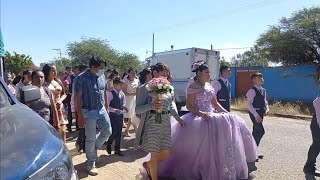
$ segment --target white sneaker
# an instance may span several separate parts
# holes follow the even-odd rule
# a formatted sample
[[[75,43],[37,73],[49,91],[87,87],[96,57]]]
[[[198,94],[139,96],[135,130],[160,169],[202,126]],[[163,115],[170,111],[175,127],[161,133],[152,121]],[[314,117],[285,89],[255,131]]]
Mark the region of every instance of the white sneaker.
[[[93,176],[97,176],[98,174],[98,170],[95,166],[95,165],[91,166],[87,166],[87,170],[89,175]]]

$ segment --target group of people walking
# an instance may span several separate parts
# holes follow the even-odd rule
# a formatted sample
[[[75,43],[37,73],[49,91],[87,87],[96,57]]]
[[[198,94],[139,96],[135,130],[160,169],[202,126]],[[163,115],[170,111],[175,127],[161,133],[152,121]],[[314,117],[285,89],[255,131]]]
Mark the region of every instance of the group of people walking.
[[[68,92],[71,93],[70,108],[79,128],[78,147],[81,142],[87,158],[86,166],[89,175],[98,175],[98,171],[95,165],[98,160],[97,151],[102,145],[106,145],[108,155],[112,152],[111,144],[115,141],[114,151],[115,155],[124,156],[120,149],[122,127],[126,128],[124,132],[125,136],[130,136],[129,129],[132,124],[136,134],[135,149],[140,148],[149,153],[143,160],[140,171],[144,175],[149,176],[152,180],[156,180],[160,177],[168,177],[180,180],[193,180],[197,179],[208,180],[247,179],[250,172],[257,170],[255,163],[264,158],[258,149],[265,132],[263,124],[265,117],[269,111],[266,90],[262,87],[264,80],[262,73],[252,73],[251,78],[253,85],[246,94],[248,103],[249,116],[253,124],[252,133],[242,118],[230,112],[231,84],[228,80],[231,72],[229,66],[221,66],[220,71],[221,78],[210,85],[210,69],[203,61],[195,62],[191,70],[196,74],[186,87],[187,99],[186,106],[190,113],[180,116],[175,105],[174,90],[163,94],[161,99],[155,97],[154,92],[150,92],[147,87],[149,81],[153,78],[167,78],[170,82],[172,79],[169,67],[161,62],[144,69],[138,75],[135,68],[130,68],[121,79],[118,72],[110,69],[105,72],[106,62],[102,57],[93,57],[89,63],[89,68],[85,67],[79,68],[71,83],[65,83],[72,87]],[[30,83],[28,73],[23,78],[21,86],[31,83],[39,87],[43,96],[40,101],[28,105],[48,121],[52,120],[51,124],[58,128],[61,138],[65,138],[65,125],[69,123],[64,117],[63,102],[67,96],[60,82],[56,78],[56,66],[45,65],[42,71],[35,71],[30,74]],[[304,172],[319,176],[319,172],[315,168],[316,157],[319,153],[320,97],[314,101],[316,112],[311,124],[313,143],[310,148],[307,162],[304,168]],[[161,123],[156,121],[156,116],[161,108]],[[36,107],[47,107],[46,111]],[[125,119],[128,125],[122,124]],[[98,129],[99,135],[95,137]],[[16,88],[15,93],[19,92]]]
[[[8,74],[7,82],[12,93],[14,93],[20,102],[24,103],[36,112],[46,121],[56,128],[60,135],[63,141],[66,142],[66,126],[68,123],[64,106],[64,102],[67,96],[65,88],[62,82],[57,76],[57,70],[55,65],[46,64],[41,70],[36,70],[32,71],[28,69],[22,71],[21,75],[17,76],[15,79],[11,78],[13,74]],[[24,102],[24,92],[23,87],[32,85],[39,87],[40,99],[36,101],[30,102]]]

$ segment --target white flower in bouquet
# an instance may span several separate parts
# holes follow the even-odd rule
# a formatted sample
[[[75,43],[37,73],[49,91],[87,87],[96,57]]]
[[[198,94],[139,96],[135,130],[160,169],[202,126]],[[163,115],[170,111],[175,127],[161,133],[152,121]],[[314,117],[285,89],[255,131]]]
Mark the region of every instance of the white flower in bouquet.
[[[160,77],[158,78],[154,78],[150,81],[148,83],[146,87],[148,91],[153,93],[156,94],[157,98],[161,100],[162,100],[162,95],[166,93],[171,92],[172,89],[171,88],[170,82],[166,79],[168,78]],[[157,123],[161,123],[161,117],[162,107],[160,107],[157,111],[155,119],[156,124]]]
[[[149,85],[147,83],[146,87],[147,91],[151,91],[151,89]]]

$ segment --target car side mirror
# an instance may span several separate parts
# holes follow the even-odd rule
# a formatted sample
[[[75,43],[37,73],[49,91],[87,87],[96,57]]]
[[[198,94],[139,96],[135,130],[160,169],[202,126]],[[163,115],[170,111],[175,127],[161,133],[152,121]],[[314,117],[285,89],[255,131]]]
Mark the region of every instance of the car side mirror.
[[[26,103],[38,100],[41,98],[41,95],[39,87],[31,85],[27,86],[22,87],[21,98],[22,102],[25,103]]]

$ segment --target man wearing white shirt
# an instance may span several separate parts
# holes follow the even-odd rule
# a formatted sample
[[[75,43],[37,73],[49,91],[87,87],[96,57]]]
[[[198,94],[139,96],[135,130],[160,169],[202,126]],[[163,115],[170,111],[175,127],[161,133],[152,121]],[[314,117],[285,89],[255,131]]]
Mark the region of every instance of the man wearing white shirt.
[[[231,85],[228,79],[231,73],[230,67],[222,65],[220,69],[221,78],[218,80],[214,82],[213,86],[215,91],[215,95],[217,100],[221,105],[223,108],[229,112],[230,112],[230,108],[231,92]]]

